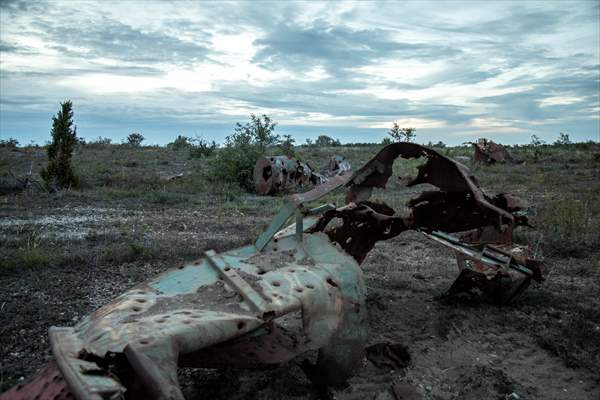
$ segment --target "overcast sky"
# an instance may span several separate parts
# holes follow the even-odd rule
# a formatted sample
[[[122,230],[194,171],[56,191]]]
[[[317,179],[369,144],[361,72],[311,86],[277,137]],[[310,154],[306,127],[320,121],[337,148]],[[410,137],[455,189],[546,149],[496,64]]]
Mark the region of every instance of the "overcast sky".
[[[16,137],[22,144],[48,141],[52,117],[66,98],[73,101],[78,134],[88,139],[107,136],[118,142],[133,132],[141,132],[150,143],[166,144],[179,134],[223,141],[237,121],[246,122],[250,113],[265,114],[279,122],[278,133],[292,134],[300,144],[323,133],[346,142],[380,142],[393,122],[417,128],[417,142],[441,141],[454,144],[484,136],[504,143],[528,143],[532,133],[551,143],[562,130],[574,140],[600,140],[600,0],[581,1],[453,2],[309,2],[89,1],[36,1],[0,0],[0,138]]]

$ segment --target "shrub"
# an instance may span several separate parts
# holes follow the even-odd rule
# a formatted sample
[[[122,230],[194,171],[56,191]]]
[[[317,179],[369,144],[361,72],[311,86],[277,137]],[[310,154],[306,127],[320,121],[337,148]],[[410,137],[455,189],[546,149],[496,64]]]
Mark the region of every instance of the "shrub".
[[[408,127],[410,128],[400,128],[398,123],[394,122],[392,128],[388,131],[388,135],[392,137],[394,141],[399,142],[409,142],[413,141],[416,135],[416,128]]]
[[[4,139],[0,140],[0,148],[15,148],[17,147],[19,143],[17,139],[11,138],[5,140]]]
[[[268,116],[263,114],[262,117],[252,114],[250,115],[251,121],[243,125],[236,123],[236,127],[233,135],[226,137],[228,146],[232,145],[234,146],[250,144],[256,146],[264,151],[267,147],[279,144],[280,140],[279,136],[273,133],[277,124],[271,120]]]
[[[295,156],[295,152],[294,147],[295,141],[291,135],[287,134],[285,135],[284,135],[280,145],[283,154],[288,156],[293,157]]]
[[[392,144],[392,140],[390,138],[386,137],[385,136],[382,140],[381,144],[383,145],[387,145]]]
[[[112,139],[100,136],[96,139],[91,141],[90,142],[86,144],[93,147],[102,147],[107,146],[112,144]],[[79,143],[85,145],[85,141],[83,143]]]
[[[253,177],[254,166],[258,158],[264,155],[269,147],[272,147],[280,144],[279,136],[273,133],[276,125],[266,114],[259,118],[252,113],[250,122],[244,125],[237,123],[233,135],[227,136],[225,147],[219,151],[209,164],[209,180],[216,182],[235,182],[242,188],[249,191],[254,190]]]
[[[73,117],[72,105],[71,101],[67,101],[61,104],[61,109],[53,119],[52,136],[52,142],[48,145],[47,152],[49,160],[48,166],[41,170],[40,174],[45,182],[46,186],[50,189],[57,189],[73,187],[77,187],[79,183],[79,179],[75,174],[71,165],[72,153],[77,142],[76,129],[73,125],[72,117]]]
[[[145,139],[145,137],[140,133],[131,133],[127,138],[127,144],[134,147],[138,147],[142,145],[141,144]]]
[[[542,156],[544,151],[544,144],[546,143],[537,136],[535,134],[531,136],[531,144],[530,142],[532,149],[533,157],[535,161],[539,160]]]
[[[570,140],[569,135],[562,132],[560,132],[559,137],[554,143],[556,145],[568,145],[572,143]]]
[[[217,148],[217,144],[214,140],[210,143],[202,138],[197,137],[194,139],[190,139],[191,146],[190,151],[190,155],[189,153],[190,158],[198,158],[211,156]]]
[[[177,151],[187,149],[191,147],[192,145],[191,138],[182,135],[178,135],[176,139],[172,142],[167,145],[167,148]]]
[[[334,139],[326,135],[320,135],[315,141],[315,145],[319,147],[334,147],[341,146],[341,142],[337,139]]]

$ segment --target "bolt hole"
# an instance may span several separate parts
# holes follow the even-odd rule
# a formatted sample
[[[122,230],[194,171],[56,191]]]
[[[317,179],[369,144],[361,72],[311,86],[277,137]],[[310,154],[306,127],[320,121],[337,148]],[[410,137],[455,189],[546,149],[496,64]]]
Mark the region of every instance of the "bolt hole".
[[[314,289],[314,285],[310,284],[308,284],[307,283],[306,288],[310,289]]]
[[[257,273],[259,275],[263,275],[267,272],[266,271],[261,269],[262,270],[258,270]]]
[[[237,328],[241,330],[242,329],[244,328],[246,324],[244,323],[246,322],[241,321],[239,323],[238,321]]]
[[[338,287],[338,284],[330,277],[328,278],[327,278],[326,282],[330,285],[334,287]]]
[[[230,267],[226,267],[225,266],[224,271],[229,271],[232,269]]]
[[[141,311],[141,308],[137,307],[133,307],[132,310],[135,312],[137,312]]]
[[[135,300],[139,303],[144,303],[148,300],[144,299],[137,299]]]
[[[272,284],[273,286],[278,287],[282,284],[278,281],[273,281]]]
[[[143,345],[147,345],[151,342],[147,341],[149,340],[143,339],[138,342]]]
[[[297,293],[298,292],[300,293],[303,292],[303,289],[299,287],[295,289]]]

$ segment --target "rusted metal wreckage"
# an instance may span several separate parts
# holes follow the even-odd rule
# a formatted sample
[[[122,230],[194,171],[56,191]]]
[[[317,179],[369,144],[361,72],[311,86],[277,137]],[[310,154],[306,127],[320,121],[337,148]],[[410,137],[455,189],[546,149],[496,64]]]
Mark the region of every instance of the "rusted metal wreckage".
[[[478,288],[500,302],[510,301],[532,281],[542,281],[542,263],[528,258],[527,250],[511,244],[512,231],[515,226],[528,224],[523,208],[509,195],[486,196],[466,167],[431,150],[412,143],[395,143],[384,148],[360,170],[342,172],[308,192],[291,195],[265,231],[252,244],[221,253],[207,251],[202,259],[168,271],[124,293],[71,328],[52,327],[49,332],[54,360],[27,384],[17,386],[2,395],[2,399],[42,399],[74,397],[78,399],[183,399],[177,378],[177,367],[252,367],[284,363],[311,350],[319,350],[313,364],[306,367],[316,384],[333,386],[344,382],[360,364],[367,339],[365,288],[360,265],[377,241],[390,239],[407,230],[416,230],[457,253],[460,275],[447,294]],[[389,205],[370,199],[374,188],[384,188],[392,174],[392,165],[397,158],[426,158],[415,178],[402,178],[407,187],[428,183],[438,189],[423,192],[409,203],[410,215],[400,218]],[[306,206],[341,186],[347,189],[347,204],[339,209],[326,203],[310,209]]]
[[[258,159],[255,166],[253,174],[256,192],[262,195],[272,195],[278,193],[287,193],[305,189],[311,185],[319,185],[325,183],[332,177],[352,169],[349,163],[343,156],[338,155],[334,155],[330,157],[326,165],[317,172],[308,164],[288,156],[265,156]]]
[[[523,162],[512,157],[512,156],[504,146],[496,143],[488,139],[481,138],[474,142],[466,142],[474,147],[473,162],[476,164],[483,164],[487,165],[496,163],[497,162],[502,163],[507,162],[515,164]]]

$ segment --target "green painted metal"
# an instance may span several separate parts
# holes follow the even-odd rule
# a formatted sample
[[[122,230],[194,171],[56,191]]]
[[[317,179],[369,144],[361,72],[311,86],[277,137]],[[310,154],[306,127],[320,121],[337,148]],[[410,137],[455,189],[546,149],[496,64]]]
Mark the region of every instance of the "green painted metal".
[[[178,269],[171,270],[166,272],[157,279],[153,280],[148,284],[162,294],[169,295],[176,295],[196,292],[202,286],[214,284],[218,279],[218,275],[216,271],[209,266],[206,260],[202,260],[196,264],[187,264]]]
[[[255,246],[258,251],[262,250],[266,245],[273,237],[284,225],[294,212],[296,208],[295,204],[290,203],[286,203],[279,212],[274,218],[269,226],[259,237],[255,243]]]
[[[298,210],[296,210],[296,214],[295,233],[295,237],[297,242],[300,243],[302,242],[303,230],[304,232],[303,223],[303,217],[302,213]]]

